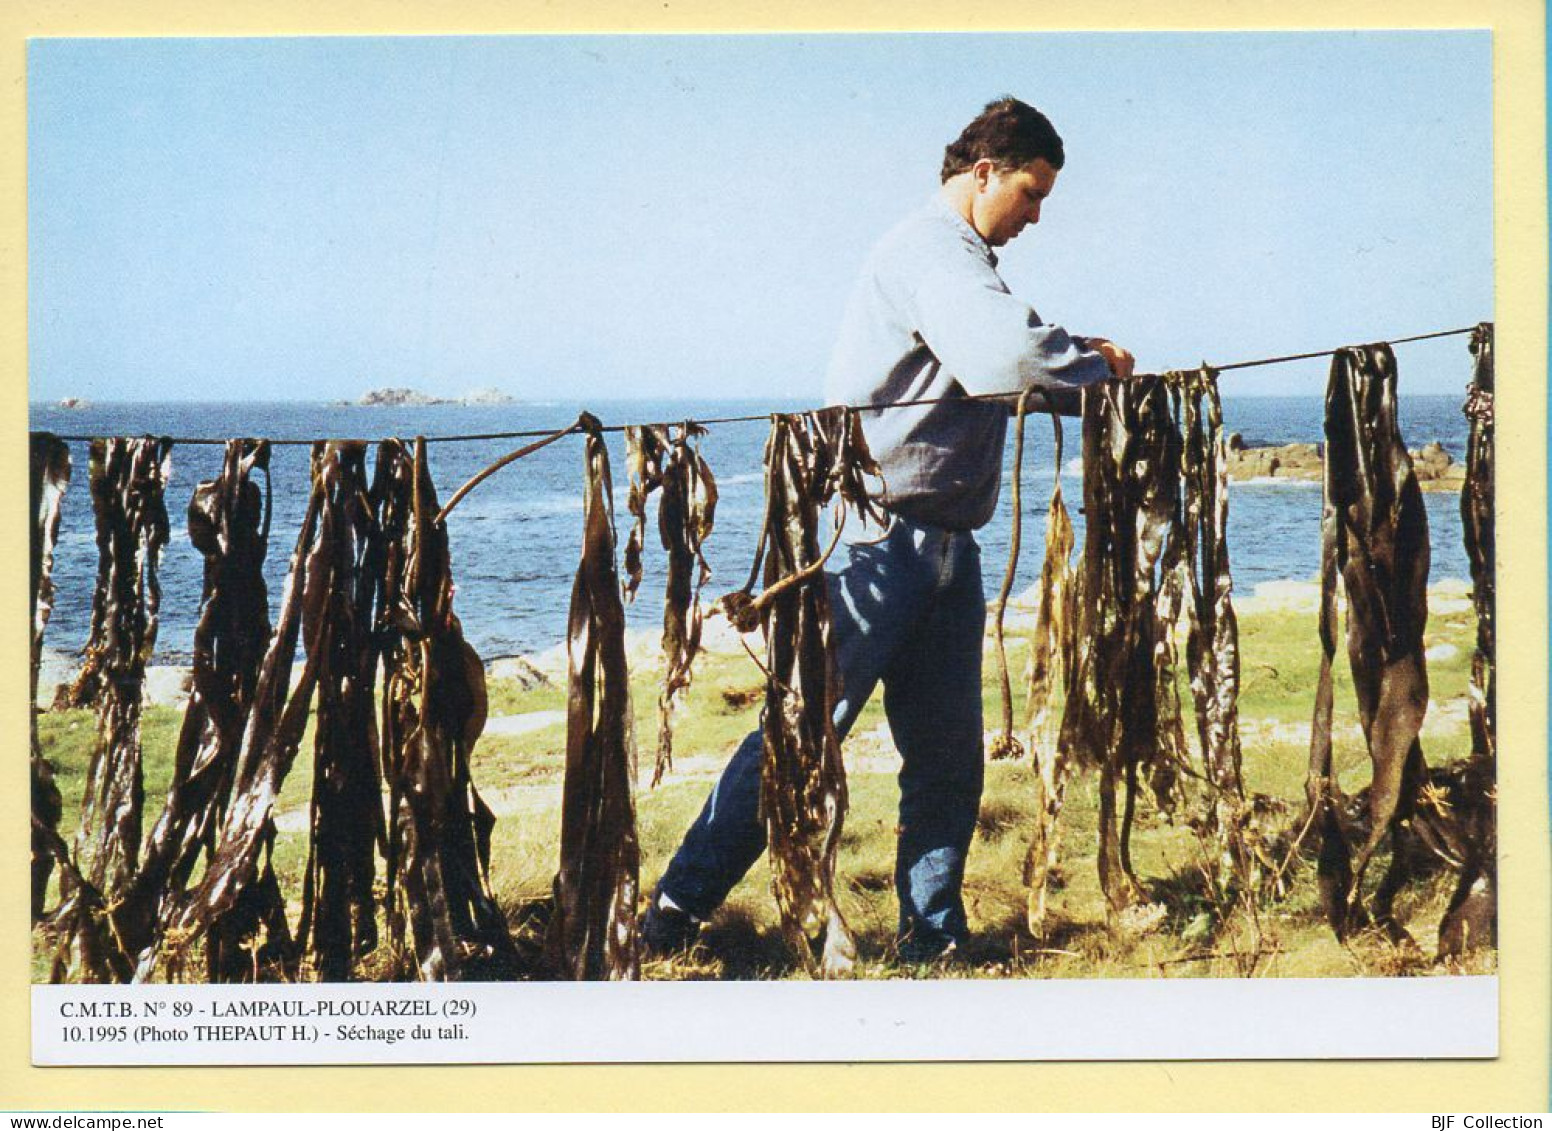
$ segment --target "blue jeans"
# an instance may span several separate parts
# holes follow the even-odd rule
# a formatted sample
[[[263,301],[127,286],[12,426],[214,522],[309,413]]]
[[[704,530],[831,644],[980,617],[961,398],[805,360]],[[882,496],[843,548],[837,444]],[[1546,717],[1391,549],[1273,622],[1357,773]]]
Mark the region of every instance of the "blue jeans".
[[[970,533],[913,524],[897,518],[882,541],[850,547],[847,567],[827,576],[831,604],[833,649],[844,687],[833,720],[843,739],[877,684],[883,682],[885,712],[903,763],[895,883],[900,905],[899,941],[928,951],[965,938],[967,926],[961,891],[966,856],[974,832],[983,782],[981,660],[986,611],[978,546]],[[759,810],[762,734],[756,729],[739,746],[663,876],[658,890],[696,918],[708,918],[766,849],[766,832]]]

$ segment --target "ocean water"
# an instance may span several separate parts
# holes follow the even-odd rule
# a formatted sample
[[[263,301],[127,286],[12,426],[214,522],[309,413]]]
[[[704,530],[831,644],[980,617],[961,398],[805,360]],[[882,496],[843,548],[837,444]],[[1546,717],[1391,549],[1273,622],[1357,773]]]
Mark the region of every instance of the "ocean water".
[[[571,437],[503,469],[471,493],[449,519],[457,608],[470,642],[486,658],[541,651],[562,641],[581,534],[581,444]],[[179,437],[263,436],[272,439],[427,437],[565,427],[582,406],[564,403],[472,407],[366,408],[294,403],[269,404],[114,403],[73,410],[34,404],[29,426],[71,436],[158,434]],[[1231,488],[1229,538],[1236,589],[1245,594],[1265,580],[1314,578],[1318,572],[1321,498],[1319,484],[1236,483]],[[738,587],[746,579],[762,515],[761,459],[767,426],[760,421],[713,426],[701,444],[721,492],[715,531],[706,549],[714,573],[707,596]],[[190,649],[200,599],[202,562],[183,529],[183,514],[194,486],[220,470],[220,446],[175,445],[167,505],[175,528],[162,562],[163,603],[156,655],[161,662],[182,662]],[[92,513],[86,484],[87,444],[71,442],[74,478],[65,498],[54,572],[57,599],[45,642],[53,649],[74,653],[86,643],[96,562]],[[306,504],[308,448],[277,446],[272,457],[273,517],[265,572],[273,612]],[[1226,398],[1225,426],[1255,445],[1321,440],[1322,410],[1319,397]],[[1024,473],[1024,540],[1015,593],[1037,582],[1055,452],[1049,421],[1037,415],[1028,421]],[[808,407],[798,402],[630,401],[586,406],[606,424],[730,416]],[[1457,460],[1464,457],[1466,426],[1457,396],[1402,398],[1401,423],[1409,448],[1438,440]],[[431,445],[431,472],[444,502],[469,477],[525,441],[492,440]],[[1456,494],[1427,493],[1433,579],[1468,577]],[[643,629],[661,621],[662,555],[656,544],[654,507],[649,517],[645,578],[628,620]],[[1009,545],[1011,501],[1006,478],[997,516],[980,534],[989,597],[1000,582]],[[1077,421],[1067,421],[1063,484],[1071,509],[1082,501]],[[612,432],[610,442],[617,524],[622,545],[627,521],[623,438]]]

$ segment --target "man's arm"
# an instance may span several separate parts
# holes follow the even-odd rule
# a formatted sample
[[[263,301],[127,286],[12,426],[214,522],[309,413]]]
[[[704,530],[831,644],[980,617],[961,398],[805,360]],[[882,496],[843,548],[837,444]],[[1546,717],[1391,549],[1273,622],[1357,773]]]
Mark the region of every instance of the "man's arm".
[[[1100,354],[1106,361],[1115,377],[1128,381],[1134,375],[1135,359],[1131,353],[1106,339],[1089,337],[1075,339],[1081,345]]]
[[[1015,393],[1032,385],[1047,387],[1077,387],[1112,377],[1112,367],[1105,355],[1072,336],[1062,327],[1042,322],[1037,312],[1010,292],[991,264],[969,247],[958,247],[919,265],[911,298],[913,320],[923,341],[948,372],[971,394]]]

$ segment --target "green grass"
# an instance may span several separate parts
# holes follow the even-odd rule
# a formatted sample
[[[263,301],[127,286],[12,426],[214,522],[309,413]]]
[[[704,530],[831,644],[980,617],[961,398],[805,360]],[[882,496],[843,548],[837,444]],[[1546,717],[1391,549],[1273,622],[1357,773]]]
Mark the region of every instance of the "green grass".
[[[1241,710],[1249,717],[1308,723],[1321,657],[1314,614],[1276,611],[1241,618],[1242,687]],[[1475,615],[1469,611],[1430,616],[1425,641],[1430,650],[1447,644],[1456,650],[1449,658],[1429,660],[1428,671],[1432,696],[1436,704],[1465,699],[1475,635]],[[1354,713],[1352,683],[1344,643],[1339,639],[1333,670],[1337,701]]]
[[[973,937],[963,964],[929,972],[936,977],[1336,976],[1492,970],[1496,957],[1488,951],[1447,967],[1431,961],[1435,931],[1454,879],[1442,868],[1415,879],[1397,905],[1420,948],[1400,948],[1370,935],[1339,944],[1322,921],[1309,862],[1293,860],[1287,894],[1276,900],[1235,899],[1202,878],[1214,868],[1214,854],[1189,828],[1190,801],[1172,817],[1142,803],[1131,845],[1137,874],[1167,914],[1156,929],[1135,933],[1107,926],[1096,866],[1097,781],[1080,770],[1070,781],[1062,831],[1063,855],[1041,938],[1026,932],[1022,866],[1034,820],[1034,772],[1027,761],[989,763],[982,810],[964,884]],[[657,671],[645,668],[632,677],[641,774],[637,798],[643,892],[651,889],[731,750],[758,721],[762,676],[746,655],[704,655],[675,725],[675,768],[657,789],[646,788],[657,744]],[[475,782],[498,814],[492,853],[493,882],[517,932],[533,935],[557,865],[565,727],[556,722],[521,734],[486,734],[473,755]],[[1320,658],[1313,613],[1270,611],[1242,615],[1244,774],[1247,789],[1285,801],[1284,825],[1301,820],[1310,710]],[[850,804],[840,851],[838,888],[842,911],[858,936],[861,977],[919,976],[891,961],[896,912],[893,878],[897,792],[893,759],[848,757]],[[734,892],[690,955],[645,964],[651,978],[806,978],[780,935],[764,860]],[[1470,610],[1432,617],[1427,644],[1454,648],[1429,664],[1433,700],[1423,748],[1433,766],[1463,756],[1470,749],[1463,706],[1475,628]],[[87,710],[43,714],[39,734],[65,796],[65,838],[73,836],[95,724]],[[306,850],[302,820],[312,782],[310,734],[281,793],[276,865],[295,917]],[[146,827],[153,825],[169,780],[180,711],[150,707],[144,715]],[[1338,653],[1335,751],[1342,786],[1353,793],[1367,783],[1368,769],[1344,654]],[[514,681],[491,681],[491,716],[565,710],[564,686],[521,689]],[[1007,639],[1018,717],[1027,644],[1012,632]],[[989,653],[984,694],[988,728],[996,728],[1001,702]],[[857,722],[854,734],[874,732],[885,721],[876,695]],[[48,951],[38,933],[33,976],[47,977]],[[375,956],[358,973],[371,978],[387,964]],[[1370,871],[1370,888],[1382,872],[1383,858]]]

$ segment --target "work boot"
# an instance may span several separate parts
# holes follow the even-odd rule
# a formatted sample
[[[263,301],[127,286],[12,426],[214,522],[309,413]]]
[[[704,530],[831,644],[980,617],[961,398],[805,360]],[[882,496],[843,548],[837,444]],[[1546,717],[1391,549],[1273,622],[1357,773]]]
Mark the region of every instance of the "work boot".
[[[961,960],[958,950],[958,944],[954,939],[910,937],[899,943],[897,949],[897,958],[902,965],[917,966],[937,966],[948,965]]]
[[[639,941],[644,954],[649,957],[664,957],[684,952],[694,945],[700,932],[701,922],[660,892],[655,892],[641,920],[639,931]]]

